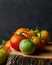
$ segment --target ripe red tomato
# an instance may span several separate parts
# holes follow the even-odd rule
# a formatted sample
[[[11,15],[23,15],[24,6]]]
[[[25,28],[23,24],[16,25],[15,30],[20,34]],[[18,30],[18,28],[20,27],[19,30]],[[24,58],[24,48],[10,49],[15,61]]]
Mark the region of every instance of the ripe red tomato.
[[[45,47],[46,47],[45,40],[41,40],[41,42],[38,46],[37,44],[36,50],[40,51],[44,51]]]
[[[10,40],[8,40],[4,46],[4,48],[7,52],[10,48]]]
[[[15,34],[11,37],[10,41],[12,48],[16,49],[14,50],[19,50],[19,45],[20,41],[24,39],[26,37],[22,36],[18,35],[19,34]]]

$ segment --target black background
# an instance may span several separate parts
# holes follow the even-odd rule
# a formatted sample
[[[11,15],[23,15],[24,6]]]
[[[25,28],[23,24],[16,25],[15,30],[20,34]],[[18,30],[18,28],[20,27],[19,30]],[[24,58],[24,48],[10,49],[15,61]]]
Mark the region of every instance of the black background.
[[[14,32],[17,28],[21,27],[34,28],[38,26],[41,30],[42,28],[48,30],[50,32],[51,38],[51,42],[52,40],[52,0],[0,0],[0,41],[3,39],[9,39],[12,34],[12,32]]]

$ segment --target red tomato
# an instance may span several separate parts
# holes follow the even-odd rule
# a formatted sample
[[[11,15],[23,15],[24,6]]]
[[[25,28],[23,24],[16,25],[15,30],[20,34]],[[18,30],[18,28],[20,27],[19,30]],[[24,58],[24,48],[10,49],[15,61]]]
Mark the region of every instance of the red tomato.
[[[43,40],[40,41],[42,42],[38,45],[37,45],[36,49],[39,51],[44,51],[44,50],[46,46],[45,41]]]
[[[10,40],[8,40],[4,46],[4,48],[7,52],[10,48]]]
[[[10,41],[12,48],[16,49],[14,50],[19,50],[19,45],[20,41],[24,39],[26,37],[22,36],[18,35],[19,34],[15,34],[11,37]]]

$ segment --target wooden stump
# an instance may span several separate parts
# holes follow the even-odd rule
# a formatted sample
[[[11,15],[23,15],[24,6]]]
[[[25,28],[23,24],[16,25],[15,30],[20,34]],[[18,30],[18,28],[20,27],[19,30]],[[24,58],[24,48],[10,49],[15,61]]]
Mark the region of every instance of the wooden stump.
[[[17,51],[11,48],[9,57],[8,58],[6,65],[52,65],[52,45],[48,45],[46,48],[46,51],[43,52],[39,54],[27,55],[23,54],[19,51]]]

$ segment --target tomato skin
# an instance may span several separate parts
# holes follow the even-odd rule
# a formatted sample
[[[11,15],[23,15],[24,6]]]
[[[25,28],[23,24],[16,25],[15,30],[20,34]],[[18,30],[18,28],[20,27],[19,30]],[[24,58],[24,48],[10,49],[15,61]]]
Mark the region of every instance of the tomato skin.
[[[28,40],[30,37],[31,36],[27,33],[22,33]]]
[[[19,34],[15,34],[11,37],[10,41],[12,48],[16,49],[14,50],[19,50],[19,45],[20,41],[24,39],[26,37],[22,36],[18,35]]]
[[[46,42],[50,41],[50,35],[48,31],[42,30],[41,33],[41,38],[45,40]]]
[[[29,36],[27,28],[20,28],[16,30],[14,34],[20,34],[20,32],[23,36],[24,34],[24,38],[25,36],[28,40],[30,38],[30,34]]]
[[[38,37],[34,37],[33,42],[35,45],[39,45],[41,43],[41,39]]]
[[[14,34],[18,34],[24,32],[28,31],[27,30],[26,28],[19,28],[19,30],[18,28]]]
[[[5,63],[8,57],[8,55],[7,51],[4,50],[4,48],[0,48],[0,65],[5,65],[2,63]]]
[[[39,51],[44,51],[45,47],[46,47],[45,44],[41,43],[40,45],[37,45],[36,50]]]
[[[29,35],[33,36],[37,36],[37,33],[33,30],[29,30],[28,33]]]
[[[42,40],[38,37],[32,37],[32,41],[36,46],[36,50],[39,51],[44,51],[46,44],[45,40]]]
[[[4,48],[7,52],[10,48],[10,40],[8,40],[4,46]]]
[[[21,52],[25,54],[32,54],[35,50],[36,47],[35,46],[31,41],[27,39],[23,39],[20,43],[19,47]]]

